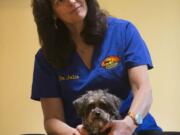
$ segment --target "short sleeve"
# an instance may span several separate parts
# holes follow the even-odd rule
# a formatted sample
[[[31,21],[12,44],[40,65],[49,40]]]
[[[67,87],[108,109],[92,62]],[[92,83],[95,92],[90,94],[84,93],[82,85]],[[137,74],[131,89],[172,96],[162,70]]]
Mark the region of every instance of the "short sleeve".
[[[128,68],[137,67],[135,66],[143,65],[147,65],[148,69],[154,68],[153,67],[150,54],[148,49],[145,43],[140,34],[136,28],[132,23],[128,23],[126,27],[125,44],[124,54],[125,58],[125,63],[127,67]]]
[[[57,97],[61,97],[61,92],[60,85],[58,80],[58,76],[57,76],[55,71],[52,67],[45,59],[41,50],[39,50],[35,57],[34,70],[33,75],[32,88],[31,99],[36,100],[40,100],[40,98],[48,98]]]

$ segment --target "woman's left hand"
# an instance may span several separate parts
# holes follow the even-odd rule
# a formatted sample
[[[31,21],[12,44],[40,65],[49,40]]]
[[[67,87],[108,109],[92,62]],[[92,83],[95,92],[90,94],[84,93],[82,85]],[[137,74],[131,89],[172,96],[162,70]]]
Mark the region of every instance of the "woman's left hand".
[[[136,128],[137,127],[134,123],[132,119],[128,116],[127,116],[122,120],[114,120],[106,125],[105,126],[102,130],[103,131],[104,131],[109,128],[111,128],[111,131],[107,134],[110,135],[132,135]]]

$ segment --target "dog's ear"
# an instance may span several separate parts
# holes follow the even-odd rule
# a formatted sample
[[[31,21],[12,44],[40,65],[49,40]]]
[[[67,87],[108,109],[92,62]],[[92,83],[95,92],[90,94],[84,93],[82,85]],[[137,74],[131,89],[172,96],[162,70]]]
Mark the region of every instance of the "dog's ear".
[[[73,101],[73,104],[78,115],[82,117],[83,117],[84,113],[84,96],[81,97]]]
[[[116,118],[114,119],[119,119],[122,117],[119,115],[119,111],[122,101],[121,103],[121,99],[114,95],[112,95],[113,104],[114,112],[113,113]]]
[[[114,95],[112,95],[112,99],[117,110],[118,108],[118,111],[121,105],[121,99]]]

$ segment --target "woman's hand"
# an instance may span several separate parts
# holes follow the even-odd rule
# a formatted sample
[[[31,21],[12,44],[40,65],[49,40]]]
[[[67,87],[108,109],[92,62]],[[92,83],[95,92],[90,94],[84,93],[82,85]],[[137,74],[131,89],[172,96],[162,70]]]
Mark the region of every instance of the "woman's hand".
[[[60,135],[81,135],[77,129],[70,127],[68,129],[64,130],[62,134]]]
[[[78,130],[81,135],[88,135],[88,134],[86,130],[83,126],[82,124],[80,125],[78,125],[76,129]]]
[[[111,131],[107,134],[110,135],[132,135],[135,130],[137,126],[135,125],[132,119],[128,116],[127,116],[122,120],[114,120],[106,125],[105,126],[102,130],[102,132],[109,128],[111,128]]]
[[[68,131],[70,132],[65,134],[67,135],[81,135],[77,129],[73,128],[72,127],[71,131]]]

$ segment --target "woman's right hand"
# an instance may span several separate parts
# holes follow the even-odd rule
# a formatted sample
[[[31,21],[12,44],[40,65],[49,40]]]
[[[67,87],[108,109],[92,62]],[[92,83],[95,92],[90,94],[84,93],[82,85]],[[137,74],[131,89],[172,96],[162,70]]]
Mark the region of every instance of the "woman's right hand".
[[[82,124],[80,126],[79,124],[76,128],[79,132],[81,135],[88,135],[88,134],[86,130]]]
[[[62,134],[60,135],[81,135],[77,129],[70,127],[68,129],[64,130]]]
[[[45,127],[48,134],[49,135],[81,135],[81,133],[75,128],[71,127],[65,123],[60,121],[61,120],[55,119],[50,119],[49,121],[48,119],[45,123]]]
[[[62,100],[59,98],[41,98],[41,103],[43,111],[44,119],[44,125],[45,129],[48,134],[49,135],[81,135],[78,130],[72,127],[71,127],[64,122],[64,110]]]

